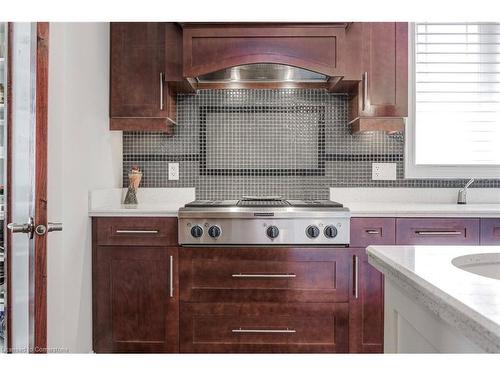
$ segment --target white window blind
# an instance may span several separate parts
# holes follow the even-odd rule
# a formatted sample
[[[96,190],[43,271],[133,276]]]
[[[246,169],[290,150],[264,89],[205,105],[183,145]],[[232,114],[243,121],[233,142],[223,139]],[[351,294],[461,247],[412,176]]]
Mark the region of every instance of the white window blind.
[[[500,165],[500,23],[416,23],[415,28],[414,53],[415,93],[415,165]]]

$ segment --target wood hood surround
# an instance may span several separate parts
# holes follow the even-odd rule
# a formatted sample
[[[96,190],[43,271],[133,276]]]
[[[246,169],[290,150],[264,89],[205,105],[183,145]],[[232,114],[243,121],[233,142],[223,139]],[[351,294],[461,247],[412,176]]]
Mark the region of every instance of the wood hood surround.
[[[202,75],[236,66],[263,63],[283,64],[305,69],[326,75],[331,78],[325,83],[296,82],[240,83],[197,83],[197,89],[208,88],[308,87],[332,89],[342,78],[342,66],[338,55],[345,38],[345,24],[273,24],[218,24],[213,25],[185,24],[183,28],[183,75],[193,80]]]
[[[379,130],[389,132],[395,132],[404,130],[404,119],[407,115],[408,81],[408,23],[385,23],[149,23],[123,23],[111,24],[111,94],[110,98],[111,130],[127,130],[160,131],[173,134],[175,121],[175,97],[178,92],[195,94],[198,89],[316,88],[349,95],[349,120],[353,133]],[[326,81],[258,82],[198,82],[197,77],[237,66],[262,63],[287,65],[312,71],[327,76]],[[158,109],[158,80],[153,78],[163,73],[164,106]],[[134,101],[132,97],[139,97],[141,102]]]

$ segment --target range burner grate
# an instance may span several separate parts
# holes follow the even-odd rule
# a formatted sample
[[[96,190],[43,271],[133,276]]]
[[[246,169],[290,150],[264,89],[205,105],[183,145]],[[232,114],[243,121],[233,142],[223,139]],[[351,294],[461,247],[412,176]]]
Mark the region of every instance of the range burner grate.
[[[242,207],[282,207],[291,205],[286,201],[282,200],[240,200],[237,204],[237,206]]]

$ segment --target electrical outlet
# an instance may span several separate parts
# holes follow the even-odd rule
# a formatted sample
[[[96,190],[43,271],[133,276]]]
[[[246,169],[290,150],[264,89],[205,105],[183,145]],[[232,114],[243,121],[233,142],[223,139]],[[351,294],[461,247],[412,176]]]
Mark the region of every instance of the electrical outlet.
[[[179,180],[179,163],[168,163],[168,179],[171,180]]]
[[[397,174],[396,167],[396,163],[372,163],[372,180],[396,180]]]

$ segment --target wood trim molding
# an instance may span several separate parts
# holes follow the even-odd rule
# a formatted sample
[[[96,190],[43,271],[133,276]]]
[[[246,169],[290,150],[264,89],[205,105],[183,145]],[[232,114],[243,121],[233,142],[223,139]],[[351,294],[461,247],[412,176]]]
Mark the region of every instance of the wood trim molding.
[[[11,308],[12,304],[11,291],[11,268],[10,245],[12,241],[12,235],[11,231],[7,229],[6,225],[12,221],[12,214],[10,208],[12,204],[12,199],[9,190],[12,179],[12,91],[12,55],[11,53],[13,45],[13,24],[9,21],[7,29],[7,81],[6,102],[7,106],[6,149],[6,182],[4,188],[4,194],[6,194],[6,214],[4,224],[5,248],[6,284],[6,325],[7,329],[6,344],[7,353],[12,353],[12,334],[11,329],[12,325]]]
[[[49,48],[49,22],[38,22],[37,27],[36,78],[36,124],[35,171],[35,225],[47,225],[47,153],[48,131],[48,70]],[[35,235],[35,262],[34,269],[35,275],[34,280],[35,284],[34,299],[34,353],[47,353],[47,235],[39,236]]]
[[[374,118],[366,117],[359,117],[350,122],[352,134],[371,131],[383,131],[388,133],[392,133],[403,132],[405,127],[405,123],[403,118],[379,117],[372,117]]]
[[[127,117],[111,117],[110,120],[110,130],[131,131],[151,131],[164,133],[170,135],[174,133],[174,122],[165,117],[145,117],[141,118]]]

